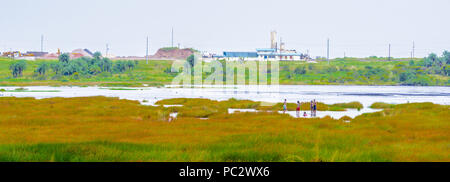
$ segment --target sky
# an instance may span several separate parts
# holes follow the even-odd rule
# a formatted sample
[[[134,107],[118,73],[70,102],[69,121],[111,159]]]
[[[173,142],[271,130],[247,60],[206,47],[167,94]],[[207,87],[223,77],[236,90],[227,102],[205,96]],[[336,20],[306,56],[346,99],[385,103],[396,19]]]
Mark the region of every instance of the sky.
[[[440,54],[445,50],[450,50],[450,10],[450,0],[294,0],[145,0],[4,0],[0,6],[0,52],[12,50],[29,51],[39,51],[41,35],[44,35],[44,51],[56,52],[59,47],[64,53],[79,48],[87,48],[93,51],[105,52],[106,44],[109,44],[109,53],[118,56],[144,56],[146,49],[146,37],[149,37],[150,54],[155,53],[160,47],[171,47],[171,29],[174,28],[174,45],[220,54],[224,51],[253,51],[257,48],[270,48],[270,31],[275,30],[288,48],[304,53],[309,52],[312,57],[327,55],[326,42],[330,38],[330,58],[349,56],[350,57],[388,56],[388,47],[391,43],[391,57],[411,57],[413,41],[415,45],[415,57],[423,57],[432,52]]]

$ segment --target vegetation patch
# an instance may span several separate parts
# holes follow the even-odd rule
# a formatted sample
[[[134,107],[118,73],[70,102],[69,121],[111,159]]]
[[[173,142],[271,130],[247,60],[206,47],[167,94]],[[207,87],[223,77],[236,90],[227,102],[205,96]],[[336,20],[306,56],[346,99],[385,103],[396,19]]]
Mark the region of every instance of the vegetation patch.
[[[0,92],[62,92],[59,90],[29,90],[25,88],[17,88],[13,90],[0,89]]]
[[[358,109],[358,110],[363,108],[363,105],[359,102],[350,102],[348,103],[338,103],[330,105],[333,107],[347,108]]]
[[[97,54],[92,58],[82,58],[70,60],[64,54],[57,60],[39,60],[35,61],[13,60],[6,58],[0,58],[0,85],[11,86],[50,85],[95,85],[117,87],[140,87],[144,85],[160,87],[171,83],[178,73],[171,71],[173,61],[159,60],[152,60],[147,63],[143,60],[112,61]],[[393,59],[389,61],[385,58],[374,57],[364,58],[339,58],[330,60],[330,64],[319,59],[317,63],[297,62],[280,62],[279,83],[291,85],[383,85],[450,86],[450,53],[446,50],[440,55],[431,54],[424,58],[404,59]],[[226,82],[227,64],[232,64],[223,60],[219,60],[222,66],[223,81]],[[247,84],[259,84],[250,82],[248,71],[244,75]],[[206,72],[202,74],[204,82],[213,72]],[[189,56],[186,60],[193,66],[193,56]],[[211,63],[203,62],[203,67],[208,68],[212,67]],[[268,73],[272,72],[269,68]]]
[[[108,88],[108,90],[141,90],[143,89],[139,89],[127,88]]]
[[[321,118],[295,118],[275,112],[242,113],[230,114],[224,113],[208,114],[209,110],[220,110],[229,106],[256,107],[247,101],[243,101],[241,106],[238,100],[214,101],[203,99],[173,99],[160,102],[167,104],[182,104],[182,107],[167,108],[142,105],[137,101],[103,97],[57,98],[44,99],[0,97],[0,133],[0,161],[54,161],[58,162],[91,161],[259,161],[335,162],[340,161],[354,162],[417,161],[450,161],[448,146],[450,139],[449,106],[438,105],[430,103],[422,103],[400,104],[376,113],[367,113],[356,117],[349,123],[342,121],[351,119],[346,117],[336,120],[329,117]],[[202,114],[196,112],[192,115],[210,115],[208,121],[190,117],[179,117],[168,123],[168,115],[175,109],[188,109],[205,107],[209,109]]]
[[[369,107],[375,109],[381,109],[392,108],[396,105],[395,104],[391,104],[380,102],[376,102],[374,103]]]

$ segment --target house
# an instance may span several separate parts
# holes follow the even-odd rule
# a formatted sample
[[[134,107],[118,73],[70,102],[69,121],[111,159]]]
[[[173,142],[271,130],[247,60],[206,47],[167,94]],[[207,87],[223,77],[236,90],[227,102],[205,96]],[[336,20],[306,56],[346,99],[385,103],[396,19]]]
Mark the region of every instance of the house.
[[[278,51],[275,49],[269,48],[265,48],[263,49],[256,49],[256,52],[223,52],[223,58],[228,61],[236,61],[240,60],[245,61],[304,61],[305,59],[305,55],[300,53],[298,53],[294,50],[284,51]]]
[[[73,50],[70,54],[70,58],[73,59],[74,59],[82,57],[88,57],[92,58],[93,57],[93,53],[90,50],[86,49],[77,49]]]
[[[289,50],[285,49],[285,45],[284,42],[277,43],[276,38],[276,32],[272,30],[271,35],[271,48],[266,48],[256,49],[256,52],[223,52],[223,58],[228,61],[306,61],[309,55],[299,53],[295,50]],[[216,59],[220,59],[220,57]],[[279,49],[278,47],[279,44]]]

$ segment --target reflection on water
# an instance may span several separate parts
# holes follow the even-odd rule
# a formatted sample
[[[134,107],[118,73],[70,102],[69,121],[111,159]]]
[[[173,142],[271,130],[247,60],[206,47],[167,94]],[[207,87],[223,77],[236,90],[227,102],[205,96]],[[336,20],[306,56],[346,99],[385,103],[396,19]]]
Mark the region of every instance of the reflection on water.
[[[381,109],[362,108],[364,109],[356,110],[358,109],[348,109],[345,111],[317,111],[316,113],[316,117],[322,118],[326,116],[330,116],[330,117],[335,119],[339,119],[344,116],[347,116],[351,118],[355,118],[355,117],[364,113],[369,113],[381,111]],[[297,118],[301,117],[302,118],[311,118],[311,114],[309,110],[308,111],[300,111],[299,115],[298,117],[296,111],[287,111],[286,114],[288,114],[293,117]],[[257,110],[253,109],[228,109],[228,113],[233,114],[231,113],[242,112],[258,112]],[[283,111],[277,111],[282,115]],[[304,115],[305,113],[306,112],[306,116]]]
[[[142,88],[135,90],[116,90],[102,89],[99,87],[52,87],[42,86],[24,87],[30,90],[57,90],[61,92],[0,92],[0,96],[29,97],[34,97],[39,99],[53,97],[74,97],[97,96],[118,97],[122,99],[136,100],[146,105],[152,105],[159,100],[173,98],[206,98],[216,100],[226,100],[232,98],[254,100],[252,101],[282,102],[285,98],[289,103],[294,103],[298,101],[305,102],[315,99],[319,102],[330,104],[355,101],[360,101],[366,108],[375,102],[397,103],[418,102],[431,102],[446,105],[450,105],[450,87],[423,87],[401,86],[327,86],[305,85],[281,85],[273,88],[266,88],[259,86],[232,86],[225,88]],[[19,87],[0,87],[0,89],[12,90]]]

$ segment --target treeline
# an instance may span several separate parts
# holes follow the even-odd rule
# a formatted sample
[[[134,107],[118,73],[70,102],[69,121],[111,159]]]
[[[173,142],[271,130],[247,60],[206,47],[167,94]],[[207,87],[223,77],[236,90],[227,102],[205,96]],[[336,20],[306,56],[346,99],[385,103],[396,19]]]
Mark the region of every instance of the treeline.
[[[433,53],[423,59],[423,61],[401,61],[392,66],[380,65],[367,65],[360,67],[349,64],[346,64],[338,66],[332,64],[325,66],[318,66],[315,64],[310,64],[298,66],[291,70],[288,66],[281,67],[281,71],[288,72],[283,79],[294,80],[301,77],[311,77],[310,80],[319,79],[323,83],[335,83],[342,84],[346,83],[369,84],[377,84],[390,83],[402,85],[416,85],[420,86],[437,85],[447,85],[450,83],[436,83],[438,82],[442,82],[442,80],[433,79],[438,75],[445,77],[450,75],[450,52],[444,51],[442,55],[438,56]],[[345,61],[345,59],[336,59],[339,61]]]
[[[35,70],[35,77],[39,77],[41,78],[47,75],[49,71],[53,71],[54,75],[52,79],[57,79],[63,76],[73,76],[73,78],[77,79],[81,77],[89,77],[97,75],[104,73],[122,73],[127,71],[132,70],[137,66],[138,62],[136,61],[116,61],[114,62],[107,58],[102,57],[100,52],[95,52],[92,58],[87,57],[83,57],[75,59],[70,59],[70,55],[66,53],[60,55],[57,62],[40,62]],[[27,68],[26,61],[20,60],[10,65],[10,69],[12,74],[14,78],[20,77],[24,74],[21,73]]]

